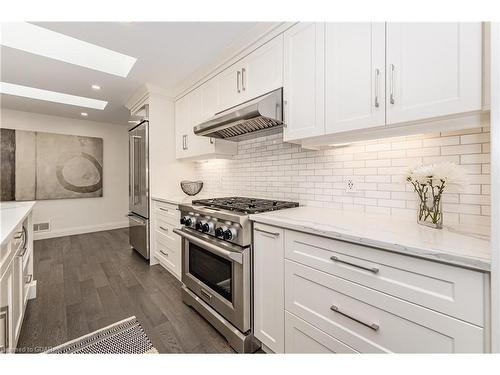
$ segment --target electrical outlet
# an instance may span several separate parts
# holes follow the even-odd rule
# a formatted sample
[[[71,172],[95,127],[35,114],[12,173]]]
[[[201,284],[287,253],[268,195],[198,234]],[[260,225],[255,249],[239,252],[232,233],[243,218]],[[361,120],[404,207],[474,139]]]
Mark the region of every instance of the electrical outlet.
[[[356,191],[355,186],[354,180],[352,178],[348,178],[346,181],[346,192],[348,193],[352,193]]]

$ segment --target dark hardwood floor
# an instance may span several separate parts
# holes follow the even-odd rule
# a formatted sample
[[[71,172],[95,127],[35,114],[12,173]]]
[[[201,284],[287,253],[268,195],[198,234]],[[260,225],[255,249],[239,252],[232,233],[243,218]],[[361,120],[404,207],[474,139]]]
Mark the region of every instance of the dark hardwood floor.
[[[60,344],[96,330],[128,317],[135,315],[160,353],[234,353],[222,336],[193,309],[182,303],[180,282],[159,265],[150,267],[142,257],[128,247],[128,229],[114,230],[35,241],[34,250],[34,272],[37,283],[37,299],[29,300],[18,344],[20,351],[40,350]]]

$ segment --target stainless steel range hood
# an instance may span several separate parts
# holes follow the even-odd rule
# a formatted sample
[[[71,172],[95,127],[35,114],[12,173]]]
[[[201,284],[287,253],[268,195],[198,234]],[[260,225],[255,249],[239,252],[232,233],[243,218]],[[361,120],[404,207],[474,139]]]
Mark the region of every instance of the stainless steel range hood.
[[[271,128],[282,126],[283,122],[282,89],[279,89],[217,114],[212,118],[194,127],[194,134],[216,138],[230,138]]]

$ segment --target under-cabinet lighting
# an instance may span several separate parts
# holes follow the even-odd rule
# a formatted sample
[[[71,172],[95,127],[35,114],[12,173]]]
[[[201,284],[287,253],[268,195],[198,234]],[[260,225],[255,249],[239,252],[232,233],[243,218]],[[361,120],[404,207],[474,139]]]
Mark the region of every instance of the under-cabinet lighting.
[[[77,106],[102,110],[106,107],[108,101],[104,101],[90,98],[78,96],[57,92],[25,86],[4,82],[0,82],[0,93],[5,94],[41,100]]]
[[[85,112],[81,112],[81,116],[83,117],[87,117],[88,115],[89,114]]]
[[[23,22],[6,22],[1,25],[2,36],[0,42],[2,45],[35,54],[103,72],[123,77],[127,77],[137,59],[133,57],[102,47],[35,25]]]
[[[91,87],[92,89],[97,91],[101,90],[101,87],[99,85],[95,84],[94,83]]]

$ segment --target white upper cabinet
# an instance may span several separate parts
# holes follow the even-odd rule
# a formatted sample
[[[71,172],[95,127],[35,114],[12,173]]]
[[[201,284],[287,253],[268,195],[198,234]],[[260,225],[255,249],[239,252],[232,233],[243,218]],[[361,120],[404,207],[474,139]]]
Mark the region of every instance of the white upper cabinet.
[[[243,61],[242,74],[242,93],[246,96],[245,100],[249,100],[267,93],[279,88],[283,86],[283,35],[279,35],[247,56]]]
[[[385,125],[385,23],[327,23],[325,41],[326,51],[325,82],[326,102],[325,111],[326,133],[333,133],[373,127]]]
[[[289,141],[321,135],[325,133],[324,110],[325,47],[325,23],[300,23],[285,31],[284,36],[284,109],[285,107],[284,118],[286,126],[284,132],[284,140]]]
[[[225,70],[218,75],[215,79],[219,80],[218,81],[219,97],[219,105],[218,112],[223,111],[236,105],[242,100],[241,75],[241,65],[235,64]]]
[[[387,23],[387,123],[391,124],[478,110],[481,110],[482,92],[482,27],[481,23]]]
[[[212,79],[201,86],[201,114],[204,121],[214,116],[217,111],[218,113],[219,103],[219,95],[218,80]]]
[[[410,126],[426,120],[431,128],[431,122],[444,116],[463,114],[471,115],[482,109],[482,23],[299,23],[284,32],[284,79],[285,123],[284,140],[313,145],[330,144],[343,139],[356,140],[356,135],[363,136],[369,129],[372,137],[387,129],[384,125],[396,125],[400,133],[410,134],[418,128]]]
[[[237,153],[237,144],[228,141],[195,135],[193,129],[197,125],[213,116],[216,111],[218,99],[218,87],[216,81],[211,80],[179,99],[175,103],[175,122],[176,144],[176,155],[177,159],[188,159],[207,158],[231,156]]]
[[[222,72],[217,76],[220,102],[218,112],[224,111],[230,108],[267,93],[283,86],[283,35],[280,35],[263,45]]]
[[[179,158],[183,157],[187,157],[186,143],[187,133],[186,129],[188,128],[189,122],[189,109],[188,96],[184,96],[175,102],[175,127],[176,149],[176,157]]]

